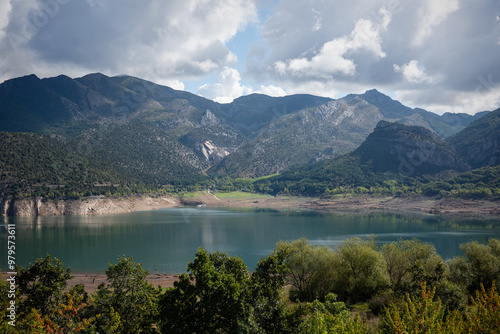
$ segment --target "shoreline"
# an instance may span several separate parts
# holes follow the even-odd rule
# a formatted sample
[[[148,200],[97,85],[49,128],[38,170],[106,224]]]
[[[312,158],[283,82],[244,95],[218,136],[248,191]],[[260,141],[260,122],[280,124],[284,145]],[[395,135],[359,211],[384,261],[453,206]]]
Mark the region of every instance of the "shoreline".
[[[202,205],[208,207],[260,208],[281,210],[294,209],[303,209],[315,211],[320,211],[355,214],[366,214],[372,212],[446,216],[460,218],[486,217],[496,218],[500,217],[500,201],[478,200],[455,198],[435,198],[422,196],[410,197],[381,196],[369,195],[341,195],[331,198],[297,197],[278,196],[276,197],[256,196],[252,198],[218,198],[215,194],[204,193],[206,194],[181,201],[185,205]]]
[[[274,196],[240,192],[226,193],[213,193],[205,191],[188,197],[173,195],[152,196],[148,195],[135,195],[112,198],[102,196],[65,200],[46,200],[39,198],[18,200],[8,204],[4,200],[0,205],[0,216],[25,216],[92,215],[117,214],[191,206],[244,208],[286,210],[305,210],[357,214],[366,214],[372,212],[449,216],[464,218],[481,216],[488,217],[500,217],[500,201],[464,199],[460,198],[438,198],[421,196],[403,197],[389,196],[344,194],[328,198],[288,196]],[[14,209],[9,212],[7,205]]]
[[[107,283],[107,277],[105,273],[72,273],[73,278],[67,281],[69,287],[79,284],[83,284],[86,292],[90,294],[96,292],[100,283]],[[179,274],[150,274],[146,278],[147,281],[152,284],[156,287],[161,286],[164,288],[173,287],[175,282],[179,280]]]

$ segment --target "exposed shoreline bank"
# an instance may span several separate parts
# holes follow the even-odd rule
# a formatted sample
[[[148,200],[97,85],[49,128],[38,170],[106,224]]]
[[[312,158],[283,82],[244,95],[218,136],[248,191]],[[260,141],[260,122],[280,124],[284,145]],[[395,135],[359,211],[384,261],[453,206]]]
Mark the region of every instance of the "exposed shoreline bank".
[[[193,197],[188,201],[184,200],[183,204],[194,205],[205,205],[209,207],[230,207],[263,208],[282,210],[289,209],[305,209],[319,211],[329,211],[333,212],[365,214],[376,211],[385,212],[442,215],[466,217],[475,216],[487,216],[496,217],[500,216],[500,201],[476,200],[453,198],[444,198],[440,199],[422,196],[414,197],[379,196],[369,195],[342,195],[332,198],[285,197],[260,197],[239,199],[235,198],[226,198],[222,199],[207,193],[201,196]]]
[[[248,196],[232,196],[232,193],[219,197],[209,192],[200,193],[186,198],[173,195],[151,196],[146,195],[126,196],[117,198],[100,196],[96,196],[78,199],[58,200],[31,199],[11,200],[1,200],[0,205],[0,216],[42,216],[65,215],[91,215],[112,214],[154,210],[186,206],[193,206],[197,205],[211,207],[260,208],[274,209],[278,210],[297,209],[365,214],[369,212],[378,211],[397,213],[406,213],[448,215],[465,217],[478,215],[496,217],[500,216],[500,201],[478,200],[455,198],[434,198],[421,196],[405,197],[365,195],[341,195],[331,198],[324,198],[281,196],[270,196],[254,194],[248,194]]]

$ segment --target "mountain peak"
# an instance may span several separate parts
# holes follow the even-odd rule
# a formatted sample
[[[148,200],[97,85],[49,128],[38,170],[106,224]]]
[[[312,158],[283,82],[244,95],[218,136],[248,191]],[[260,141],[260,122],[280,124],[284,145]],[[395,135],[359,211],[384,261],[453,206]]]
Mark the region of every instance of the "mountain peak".
[[[375,94],[386,95],[382,93],[377,90],[377,89],[374,88],[366,91],[365,92],[363,95],[371,94]]]

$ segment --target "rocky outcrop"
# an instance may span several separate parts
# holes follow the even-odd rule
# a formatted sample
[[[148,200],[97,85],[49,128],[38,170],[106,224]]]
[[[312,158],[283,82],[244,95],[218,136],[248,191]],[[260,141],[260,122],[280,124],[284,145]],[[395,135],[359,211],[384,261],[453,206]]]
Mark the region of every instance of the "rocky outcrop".
[[[111,214],[160,209],[179,206],[181,203],[177,197],[165,196],[158,197],[144,196],[130,196],[117,198],[113,198],[102,196],[93,196],[77,199],[49,199],[39,198],[9,199],[5,198],[0,201],[0,216],[38,216],[61,215],[81,215],[104,214]]]
[[[230,154],[229,152],[222,148],[217,147],[210,141],[205,141],[201,146],[201,150],[200,150],[206,161],[220,162],[223,159]]]

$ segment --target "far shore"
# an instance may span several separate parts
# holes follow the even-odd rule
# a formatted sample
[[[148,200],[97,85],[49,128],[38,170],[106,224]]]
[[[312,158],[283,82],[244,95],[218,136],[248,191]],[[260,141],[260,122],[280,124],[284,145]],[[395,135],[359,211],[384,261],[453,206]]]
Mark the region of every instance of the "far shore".
[[[292,196],[279,196],[275,197],[255,194],[248,194],[248,196],[231,196],[231,194],[215,194],[204,192],[198,195],[181,201],[182,205],[194,205],[212,207],[233,207],[256,208],[265,208],[281,210],[292,209],[303,209],[344,213],[351,213],[366,214],[370,212],[379,211],[394,213],[410,213],[454,216],[464,218],[475,216],[488,216],[494,218],[500,216],[500,201],[477,200],[456,198],[435,198],[422,196],[404,197],[368,195],[340,195],[330,198],[296,197]]]

